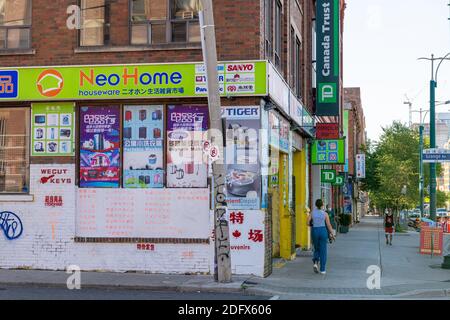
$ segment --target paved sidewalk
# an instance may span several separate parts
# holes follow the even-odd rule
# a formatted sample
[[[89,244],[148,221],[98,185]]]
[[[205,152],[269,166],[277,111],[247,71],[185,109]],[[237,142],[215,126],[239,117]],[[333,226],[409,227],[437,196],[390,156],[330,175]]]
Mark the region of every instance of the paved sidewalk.
[[[312,253],[299,252],[296,260],[287,262],[282,268],[274,268],[273,274],[269,277],[264,279],[254,277],[249,280],[248,292],[268,292],[279,295],[284,299],[294,298],[305,299],[317,299],[321,298],[334,299],[367,299],[444,297],[450,298],[450,271],[439,268],[443,258],[426,256],[418,253],[419,248],[420,234],[413,231],[403,234],[394,235],[393,246],[386,246],[381,218],[369,217],[364,219],[346,234],[338,234],[337,241],[327,247],[329,251],[326,275],[314,274],[312,268]],[[366,284],[369,275],[367,271],[369,266],[379,266],[382,272],[381,289],[369,290]],[[450,238],[447,235],[447,244]]]

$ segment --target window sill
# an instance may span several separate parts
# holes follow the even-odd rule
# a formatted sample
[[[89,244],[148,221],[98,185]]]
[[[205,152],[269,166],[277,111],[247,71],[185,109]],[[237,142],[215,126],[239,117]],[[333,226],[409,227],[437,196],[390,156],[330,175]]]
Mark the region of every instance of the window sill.
[[[36,52],[36,50],[34,49],[0,49],[0,56],[19,55],[34,55]]]
[[[127,46],[122,46],[100,47],[79,47],[74,50],[75,53],[93,53],[116,52],[128,52],[151,51],[174,50],[202,50],[201,43],[194,43],[182,44],[176,43],[178,44],[166,44],[147,46],[135,46],[131,45]]]
[[[0,202],[33,202],[34,200],[34,195],[24,194],[23,195],[17,194],[0,194]]]

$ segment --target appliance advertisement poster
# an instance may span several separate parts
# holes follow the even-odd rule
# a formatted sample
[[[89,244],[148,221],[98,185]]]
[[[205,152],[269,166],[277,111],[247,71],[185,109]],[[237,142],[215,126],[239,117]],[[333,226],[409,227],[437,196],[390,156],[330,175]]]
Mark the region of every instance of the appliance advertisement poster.
[[[86,187],[99,188],[103,187],[110,188],[118,188],[120,180],[120,110],[119,106],[107,106],[103,107],[81,107],[80,118],[80,187]]]
[[[241,210],[250,209],[260,209],[261,193],[261,177],[258,148],[259,144],[260,114],[260,106],[250,106],[248,107],[223,107],[223,116],[226,117],[226,135],[227,139],[226,156],[226,163],[227,173],[226,182],[227,202],[228,208]]]
[[[209,121],[208,106],[194,106],[178,105],[168,107],[167,124],[167,133],[168,137],[167,144],[168,149],[167,154],[167,187],[171,188],[203,188],[207,187],[207,163],[203,151],[203,144],[206,139],[206,133]]]
[[[123,183],[125,188],[161,188],[164,186],[163,181],[164,176],[163,163],[163,106],[134,106],[124,106],[124,125],[123,129],[124,165],[124,178]]]
[[[32,105],[32,156],[74,156],[74,103],[63,103],[37,103]]]

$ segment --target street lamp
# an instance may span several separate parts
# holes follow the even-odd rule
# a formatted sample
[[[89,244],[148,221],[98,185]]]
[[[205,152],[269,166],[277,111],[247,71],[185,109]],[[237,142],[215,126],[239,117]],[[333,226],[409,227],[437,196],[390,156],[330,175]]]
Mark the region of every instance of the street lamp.
[[[419,60],[426,60],[431,61],[431,69],[430,92],[430,148],[436,148],[435,108],[436,104],[435,97],[435,90],[437,86],[437,77],[439,69],[441,65],[444,60],[450,60],[450,52],[441,58],[434,58],[433,53],[430,58],[419,58]],[[436,163],[430,163],[430,219],[434,221],[436,220]],[[435,73],[434,69],[434,61],[440,60]]]

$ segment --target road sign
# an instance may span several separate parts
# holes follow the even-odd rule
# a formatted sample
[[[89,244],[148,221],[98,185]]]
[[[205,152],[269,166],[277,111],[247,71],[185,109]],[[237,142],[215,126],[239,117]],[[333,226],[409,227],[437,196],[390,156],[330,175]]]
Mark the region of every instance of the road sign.
[[[424,149],[423,154],[423,162],[426,163],[432,163],[449,162],[450,160],[450,150],[448,149],[437,148],[433,148],[431,149]]]

